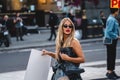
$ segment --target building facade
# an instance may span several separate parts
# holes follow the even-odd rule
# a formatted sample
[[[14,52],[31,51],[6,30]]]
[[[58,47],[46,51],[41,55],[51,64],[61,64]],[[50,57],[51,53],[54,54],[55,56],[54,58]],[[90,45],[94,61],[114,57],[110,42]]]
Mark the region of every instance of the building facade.
[[[27,7],[30,11],[39,10],[46,10],[44,11],[52,9],[54,10],[58,10],[56,5],[56,1],[54,0],[0,0],[0,11],[3,12],[9,11],[13,10],[11,11],[18,10],[22,10],[20,9],[24,7],[24,5],[26,5],[26,9]]]

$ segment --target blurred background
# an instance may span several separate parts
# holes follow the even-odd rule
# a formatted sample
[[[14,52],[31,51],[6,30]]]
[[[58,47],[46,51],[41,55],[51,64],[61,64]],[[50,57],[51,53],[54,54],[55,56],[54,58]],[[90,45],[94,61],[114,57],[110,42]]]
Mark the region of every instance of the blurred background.
[[[56,13],[59,18],[60,19],[61,19],[66,16],[67,16],[68,13],[70,13],[75,17],[76,15],[80,15],[81,18],[83,12],[84,13],[85,13],[87,20],[87,26],[85,30],[86,30],[87,34],[87,38],[92,38],[101,37],[103,32],[102,24],[100,20],[100,11],[103,11],[106,17],[108,17],[109,13],[109,0],[0,0],[0,21],[1,21],[3,16],[7,14],[11,20],[11,24],[12,30],[10,33],[14,36],[14,29],[12,21],[14,17],[16,12],[20,12],[21,14],[21,16],[24,21],[24,25],[28,27],[37,25],[39,27],[46,27],[46,26],[48,22],[49,14],[47,13],[51,10],[52,10]]]
[[[31,51],[31,49],[35,49],[39,50],[46,49],[50,51],[55,51],[55,39],[49,41],[49,39],[51,31],[51,27],[48,25],[49,21],[49,15],[50,17],[49,11],[51,10],[56,14],[58,18],[54,20],[58,22],[55,26],[55,31],[57,32],[58,25],[61,19],[65,17],[69,17],[73,22],[75,25],[75,29],[76,29],[75,33],[75,37],[80,41],[86,59],[86,63],[82,65],[81,66],[86,70],[84,74],[82,74],[83,80],[106,80],[105,71],[106,73],[106,48],[103,44],[103,34],[105,26],[105,22],[110,13],[109,8],[110,4],[110,0],[0,0],[0,80],[24,80],[24,78],[29,58]],[[16,13],[20,13],[20,18],[22,18],[23,25],[22,30],[23,28],[23,40],[20,41],[16,40],[16,35],[17,29],[16,31],[14,20],[16,17]],[[116,66],[116,72],[120,75],[120,64],[120,54],[117,54],[116,59],[117,57]],[[7,33],[7,38],[5,37],[4,39],[4,34],[8,31],[2,31],[2,27],[7,27],[9,32],[9,34]],[[120,51],[120,40],[118,43],[117,49],[117,53],[119,53]],[[51,76],[52,68],[51,67],[49,72],[51,74],[48,76]],[[117,18],[120,24],[120,16],[117,17]],[[5,40],[6,41],[11,43],[6,44]],[[2,44],[4,43],[5,45]]]

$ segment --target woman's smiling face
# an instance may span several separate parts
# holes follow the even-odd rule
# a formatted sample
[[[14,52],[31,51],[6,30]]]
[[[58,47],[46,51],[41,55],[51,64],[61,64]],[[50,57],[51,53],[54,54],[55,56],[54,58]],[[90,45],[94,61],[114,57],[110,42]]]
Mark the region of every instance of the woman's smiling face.
[[[69,21],[65,21],[65,23],[63,25],[63,33],[68,35],[71,34],[73,26]]]

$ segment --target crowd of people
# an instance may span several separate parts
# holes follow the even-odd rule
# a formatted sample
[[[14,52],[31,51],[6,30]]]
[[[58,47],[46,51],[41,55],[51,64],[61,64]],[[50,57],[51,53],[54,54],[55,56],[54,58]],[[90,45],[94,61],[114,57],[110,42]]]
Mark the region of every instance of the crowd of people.
[[[50,14],[48,22],[49,27],[50,25],[51,32],[50,36],[48,40],[51,41],[53,36],[54,36],[54,41],[56,37],[56,30],[55,32],[56,28],[56,25],[58,28],[58,23],[59,23],[61,19],[67,17],[71,19],[75,26],[76,31],[77,30],[81,30],[82,34],[81,32],[82,36],[81,40],[82,39],[87,39],[87,28],[88,22],[86,14],[86,11],[85,10],[77,12],[78,13],[74,14],[71,12],[63,14],[62,18],[60,18],[56,15],[58,14],[55,14],[51,9],[49,13]]]
[[[9,38],[9,43],[8,44],[11,44],[13,42],[11,41],[11,37],[15,36],[16,37],[16,41],[20,41],[20,40],[23,41],[24,39],[23,39],[23,35],[25,35],[25,33],[27,32],[27,28],[24,27],[23,20],[22,17],[21,17],[19,12],[15,14],[15,16],[11,20],[8,15],[4,15],[1,20],[0,23],[2,25],[2,27],[4,27],[8,33],[9,33],[6,35]],[[4,32],[3,34],[6,33]],[[2,31],[3,32],[3,31]],[[2,34],[1,34],[2,35]],[[1,37],[2,37],[2,36]],[[3,41],[4,42],[4,41]],[[2,42],[1,42],[2,43]]]

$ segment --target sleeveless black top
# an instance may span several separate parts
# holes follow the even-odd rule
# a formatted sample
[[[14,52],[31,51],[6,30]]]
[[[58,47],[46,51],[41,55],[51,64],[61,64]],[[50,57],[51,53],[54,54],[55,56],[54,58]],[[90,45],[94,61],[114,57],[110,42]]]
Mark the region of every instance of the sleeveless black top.
[[[82,80],[81,76],[80,76],[80,73],[77,73],[77,74],[71,74],[71,75],[68,75],[68,73],[70,73],[70,72],[68,72],[66,73],[66,69],[71,69],[71,67],[74,68],[75,67],[75,68],[79,68],[79,64],[76,63],[72,63],[73,62],[65,61],[61,59],[59,55],[59,60],[57,61],[58,62],[57,65],[55,66],[55,70],[53,70],[54,71],[54,73],[51,80],[58,80],[60,78],[65,76],[68,76],[69,80]],[[70,57],[77,57],[77,55],[74,52],[72,47],[65,47],[65,48],[62,48],[60,50],[61,53],[60,54],[67,54],[68,56],[70,56]],[[76,66],[76,67],[75,66]]]

